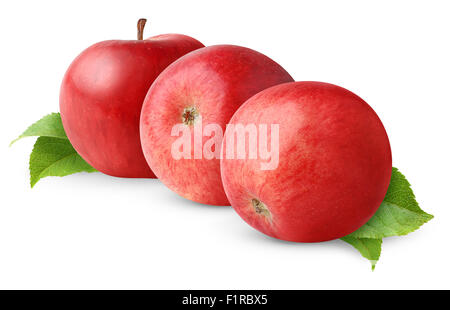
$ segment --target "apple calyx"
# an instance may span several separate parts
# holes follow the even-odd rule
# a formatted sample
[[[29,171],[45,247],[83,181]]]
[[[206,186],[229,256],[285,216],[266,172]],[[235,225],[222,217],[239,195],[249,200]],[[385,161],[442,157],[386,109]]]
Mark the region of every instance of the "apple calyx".
[[[253,198],[252,201],[252,205],[256,213],[261,215],[271,221],[272,217],[270,212],[266,205],[257,199]]]
[[[137,36],[138,40],[143,40],[143,34],[146,22],[147,22],[147,20],[143,18],[142,18],[138,20],[137,27]]]
[[[197,119],[198,119],[199,115],[198,111],[196,107],[185,107],[182,114],[182,120],[183,124],[190,126],[194,124]]]

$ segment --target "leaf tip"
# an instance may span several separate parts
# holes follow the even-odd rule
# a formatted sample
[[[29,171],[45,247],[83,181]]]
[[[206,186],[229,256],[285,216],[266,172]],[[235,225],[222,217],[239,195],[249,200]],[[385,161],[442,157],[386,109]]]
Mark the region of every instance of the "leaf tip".
[[[373,272],[375,269],[376,265],[378,261],[379,260],[369,260],[371,264],[371,271]]]
[[[33,188],[39,180],[39,179],[36,180],[31,173],[31,169],[30,171],[30,188]]]

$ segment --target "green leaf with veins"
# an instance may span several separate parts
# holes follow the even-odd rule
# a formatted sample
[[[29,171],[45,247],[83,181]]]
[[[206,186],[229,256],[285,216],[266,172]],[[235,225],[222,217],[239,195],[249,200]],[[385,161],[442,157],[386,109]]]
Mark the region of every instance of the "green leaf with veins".
[[[375,214],[367,223],[357,230],[341,239],[355,247],[363,256],[371,261],[373,271],[381,253],[381,249],[382,237],[399,236],[405,235],[418,229],[419,227],[433,218],[433,216],[427,213],[420,208],[416,200],[410,184],[397,168],[393,168],[389,187],[384,200]]]
[[[79,172],[95,172],[96,170],[87,163],[75,150],[70,143],[68,139],[63,139],[52,137],[39,137],[36,142],[30,157],[29,170],[30,168],[30,183],[32,188],[41,178],[49,176],[64,176]]]
[[[400,236],[405,235],[418,229],[422,225],[434,217],[426,213],[414,212],[395,204],[384,201],[379,208],[375,215],[363,226],[348,236],[359,238],[374,238],[378,239],[393,236]]]
[[[414,212],[429,215],[420,208],[417,202],[414,194],[411,188],[411,185],[406,178],[397,168],[393,167],[392,172],[390,183],[388,190],[384,199],[385,202],[389,202],[393,204],[396,204],[404,208]]]
[[[25,137],[38,136],[55,137],[53,138],[67,139],[67,137],[62,124],[61,118],[59,113],[52,113],[45,116],[30,126],[17,138],[10,143],[11,145],[18,140]]]
[[[344,241],[351,245],[359,251],[363,257],[367,258],[371,262],[372,272],[375,268],[376,264],[378,261],[381,253],[381,249],[382,239],[362,238],[355,238],[350,236],[347,236],[340,239]]]
[[[423,211],[419,206],[411,189],[410,184],[403,175],[395,168],[393,168],[391,180],[387,193],[383,202],[375,214],[367,223],[357,230],[348,236],[359,238],[374,238],[378,239],[393,236],[400,236],[405,235],[418,229],[419,227],[433,218],[433,216]]]
[[[30,174],[30,183],[32,188],[41,178],[48,176],[64,176],[83,171],[88,172],[93,172],[97,171],[81,158],[72,146],[65,133],[59,113],[52,113],[45,116],[27,128],[18,138],[11,142],[11,145],[18,140],[25,137],[37,136],[38,138],[35,144],[32,152],[30,156],[29,166]]]

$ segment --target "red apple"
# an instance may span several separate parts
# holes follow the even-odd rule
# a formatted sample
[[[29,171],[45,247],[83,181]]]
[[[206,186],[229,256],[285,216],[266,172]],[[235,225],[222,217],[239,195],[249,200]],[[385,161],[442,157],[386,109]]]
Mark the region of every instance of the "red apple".
[[[253,95],[266,88],[279,84],[293,81],[290,75],[278,64],[263,54],[247,48],[229,45],[219,45],[200,49],[182,57],[167,68],[154,82],[145,99],[141,115],[141,141],[145,157],[149,165],[158,178],[171,189],[183,197],[201,203],[213,205],[230,205],[222,186],[219,161],[221,140],[225,126],[239,106]],[[186,156],[178,158],[172,154],[182,136],[181,131],[193,145],[180,147]],[[194,134],[196,125],[206,129],[197,136]],[[207,132],[210,126],[215,125],[216,132]],[[211,150],[212,154],[202,152],[205,148]]]
[[[359,97],[346,89],[330,84],[315,82],[295,82],[272,87],[250,98],[232,117],[230,124],[246,126],[267,127],[267,140],[265,144],[272,153],[276,164],[264,170],[273,158],[262,158],[259,152],[257,158],[231,159],[222,153],[221,170],[224,188],[233,207],[246,222],[256,229],[275,238],[298,242],[319,242],[339,238],[351,233],[367,222],[375,213],[385,197],[390,180],[392,164],[389,140],[381,121],[371,107]],[[234,134],[232,127],[227,127],[221,152],[227,152],[228,143],[235,143],[230,136]],[[265,131],[259,131],[259,136],[264,135]]]
[[[139,134],[139,122],[142,103],[149,88],[157,76],[170,64],[183,55],[204,46],[200,42],[188,36],[177,34],[169,34],[152,37],[146,40],[142,40],[142,33],[145,20],[141,20],[138,24],[138,40],[120,40],[104,41],[93,45],[85,50],[72,62],[65,75],[62,83],[60,95],[60,109],[63,126],[70,141],[78,153],[90,164],[99,171],[109,175],[121,177],[155,177],[146,162],[141,149]]]

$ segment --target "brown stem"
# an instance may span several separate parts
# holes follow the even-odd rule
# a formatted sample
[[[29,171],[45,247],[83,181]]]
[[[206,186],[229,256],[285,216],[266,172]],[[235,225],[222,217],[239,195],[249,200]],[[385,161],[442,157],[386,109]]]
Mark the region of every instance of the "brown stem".
[[[143,19],[139,19],[137,25],[137,30],[138,28],[137,34],[138,40],[143,40],[143,34],[145,25],[147,20],[142,18]]]

